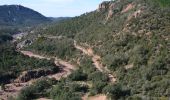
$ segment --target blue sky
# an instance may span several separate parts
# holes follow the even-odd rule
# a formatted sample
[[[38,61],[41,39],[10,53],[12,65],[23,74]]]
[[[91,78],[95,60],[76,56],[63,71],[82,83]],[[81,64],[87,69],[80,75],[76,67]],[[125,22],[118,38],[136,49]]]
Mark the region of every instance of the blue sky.
[[[27,7],[31,8],[37,11],[46,16],[51,17],[62,17],[69,16],[71,17],[80,15],[86,12],[88,12],[96,9],[101,2],[106,0],[0,0],[0,5],[3,5],[8,4],[6,5],[15,4],[19,4],[24,6]]]

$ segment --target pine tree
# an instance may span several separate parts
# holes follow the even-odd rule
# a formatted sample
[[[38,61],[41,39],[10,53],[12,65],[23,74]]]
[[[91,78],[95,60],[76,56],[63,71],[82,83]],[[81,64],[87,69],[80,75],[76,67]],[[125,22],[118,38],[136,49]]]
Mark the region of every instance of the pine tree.
[[[3,90],[5,90],[5,85],[3,84],[1,84],[1,90],[5,91]]]

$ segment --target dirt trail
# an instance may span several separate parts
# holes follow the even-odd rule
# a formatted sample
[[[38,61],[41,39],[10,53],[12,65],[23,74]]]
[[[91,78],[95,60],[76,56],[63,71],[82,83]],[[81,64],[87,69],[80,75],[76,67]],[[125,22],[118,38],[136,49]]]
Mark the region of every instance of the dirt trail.
[[[32,53],[34,52],[28,51],[20,51],[21,53],[27,56],[36,58],[41,59],[45,59],[50,60],[50,58],[46,57],[36,54]]]
[[[22,83],[14,83],[6,84],[5,87],[5,91],[0,90],[0,100],[8,100],[8,98],[12,96],[15,97],[18,95],[19,91],[22,91],[20,90],[32,84],[33,80],[30,81]]]
[[[28,51],[19,51],[23,54],[30,57],[34,57],[40,59],[45,59],[50,60],[51,58],[55,58],[54,64],[55,62],[56,66],[60,66],[61,70],[61,71],[57,73],[52,75],[48,75],[47,77],[51,78],[55,78],[56,80],[60,80],[61,78],[66,77],[71,74],[72,71],[76,69],[76,67],[68,62],[65,61],[57,58],[55,57],[47,57],[36,54],[32,53],[34,52]],[[1,91],[0,89],[0,100],[7,100],[8,98],[8,97],[12,96],[16,97],[21,89],[22,89],[32,84],[35,80],[30,80],[30,81],[23,83],[14,83],[6,84],[5,87],[6,87],[5,91]]]
[[[74,44],[75,48],[81,51],[85,54],[93,58],[92,59],[94,65],[99,71],[108,73],[108,78],[109,76],[110,80],[112,83],[116,82],[116,78],[112,75],[110,70],[103,66],[101,62],[101,57],[98,55],[94,54],[93,50],[91,49],[93,48],[89,48],[87,49],[79,45],[78,45],[76,41],[74,41]]]
[[[82,100],[107,100],[107,96],[105,95],[100,94],[95,96],[91,96],[89,97],[87,93],[86,95],[82,97]]]
[[[51,58],[55,58],[55,61],[54,62],[56,66],[60,66],[62,69],[62,71],[56,74],[47,76],[47,77],[52,78],[52,77],[56,79],[57,80],[61,79],[62,77],[66,77],[70,74],[71,74],[72,71],[76,69],[76,67],[68,62],[60,59],[56,57],[47,57],[36,54],[30,51],[20,51],[21,53],[25,55],[30,57],[34,57],[40,59],[45,59],[50,60]]]

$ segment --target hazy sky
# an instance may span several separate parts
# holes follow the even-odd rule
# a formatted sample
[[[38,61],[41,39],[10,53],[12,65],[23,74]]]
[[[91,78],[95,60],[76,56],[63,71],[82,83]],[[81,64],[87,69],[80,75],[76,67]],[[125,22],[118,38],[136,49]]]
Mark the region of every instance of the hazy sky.
[[[6,5],[15,4],[19,4],[24,6],[27,7],[31,8],[37,11],[46,16],[50,17],[54,17],[71,16],[77,16],[86,12],[88,12],[94,10],[98,7],[98,3],[99,4],[103,1],[107,1],[105,0],[0,0],[0,5],[3,5],[8,4]]]

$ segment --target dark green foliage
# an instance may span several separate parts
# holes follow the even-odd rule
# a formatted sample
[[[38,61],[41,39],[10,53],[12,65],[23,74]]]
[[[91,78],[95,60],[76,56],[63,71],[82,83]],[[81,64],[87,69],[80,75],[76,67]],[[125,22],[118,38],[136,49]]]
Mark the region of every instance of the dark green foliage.
[[[104,82],[100,81],[95,81],[97,82],[93,82],[93,85],[91,89],[90,90],[90,95],[96,95],[102,93],[103,88],[107,85],[107,81],[102,81]]]
[[[103,62],[108,65],[108,69],[109,68],[114,71],[114,69],[115,71],[118,66],[122,66],[127,64],[129,59],[128,59],[127,55],[122,53],[123,54],[115,54],[114,56],[112,55],[106,55],[104,58]]]
[[[108,79],[109,81],[108,77],[109,76],[107,76],[101,72],[95,71],[97,72],[94,72],[90,74],[89,73],[88,80],[93,82],[91,83],[93,84],[91,89],[90,90],[90,95],[96,95],[100,93],[102,93],[102,89],[108,84]]]
[[[9,34],[0,34],[0,44],[6,42],[6,41],[10,41],[14,38]]]
[[[63,21],[71,19],[73,17],[49,17],[49,20],[50,18],[53,22],[54,20],[54,23]]]
[[[75,49],[73,44],[73,40],[71,39],[66,38],[58,39],[50,39],[43,37],[38,38],[30,47],[27,48],[29,49],[33,49],[31,50],[38,51],[40,53],[49,55],[54,56],[56,56],[62,59],[67,59],[69,57],[73,57],[73,56],[75,53]]]
[[[5,89],[5,85],[2,83],[0,86],[1,86],[1,90],[3,90],[4,91]]]
[[[17,33],[18,32],[20,31],[16,28],[0,27],[0,44],[1,44],[7,41],[11,41],[13,39],[12,35]]]
[[[103,82],[101,81],[106,82],[108,81],[108,79],[107,75],[106,75],[101,72],[97,71],[92,73],[88,76],[89,81],[90,80],[94,83],[99,81]]]
[[[83,81],[87,80],[87,75],[80,70],[78,70],[74,72],[70,75],[69,74],[69,78],[73,81]]]
[[[78,85],[74,84],[76,86],[72,87],[74,86],[70,83],[72,82],[64,83],[66,82],[62,82],[58,83],[55,87],[54,86],[51,92],[50,93],[51,98],[55,100],[81,100],[81,96],[80,91],[83,91],[87,89],[83,86],[82,88],[81,86],[77,84]]]
[[[96,69],[94,66],[92,61],[90,57],[85,56],[81,58],[80,61],[80,65],[81,69],[79,70],[83,70],[84,73],[88,75],[89,75],[97,70]]]
[[[58,23],[55,25],[51,26],[44,31],[43,32],[43,33],[48,34],[59,35],[57,36],[61,35],[65,35],[65,36],[73,38],[77,32],[79,32],[83,29],[90,26],[88,25],[93,21],[97,21],[97,19],[101,17],[98,16],[102,15],[100,13],[92,12],[88,14],[88,16],[85,14],[84,14],[79,17],[72,18],[71,20],[67,20],[60,23]]]
[[[37,81],[32,85],[21,90],[21,91],[18,97],[17,96],[17,100],[31,100],[37,98],[41,96],[47,96],[46,92],[47,92],[48,89],[52,87],[52,85],[56,82],[54,80],[45,78],[46,79],[41,79]]]
[[[30,99],[35,97],[34,96],[32,93],[33,91],[33,87],[27,87],[20,92],[23,94],[19,94],[18,98],[16,99],[21,100],[32,100]]]
[[[16,51],[15,50],[14,45],[13,47],[10,43],[6,43],[1,45],[0,46],[0,56],[1,54],[0,59],[0,83],[3,82],[8,81],[6,82],[10,81],[10,78],[15,78],[17,76],[23,71],[31,70],[41,68],[47,69],[51,69],[56,68],[56,67],[53,61],[44,60],[42,59],[43,60],[28,57],[23,55]]]
[[[116,99],[122,98],[126,96],[130,95],[130,90],[126,88],[122,88],[124,87],[120,84],[118,83],[114,85],[107,85],[103,90],[103,92],[107,94],[108,92],[109,94],[111,97],[111,98]]]
[[[157,2],[160,6],[164,7],[168,7],[166,6],[170,7],[170,0],[155,0],[156,3]],[[153,0],[153,1],[154,1],[154,0]]]
[[[88,86],[84,85],[80,85],[75,83],[73,84],[71,84],[70,88],[71,86],[71,91],[76,92],[81,92],[86,93],[88,90]]]

